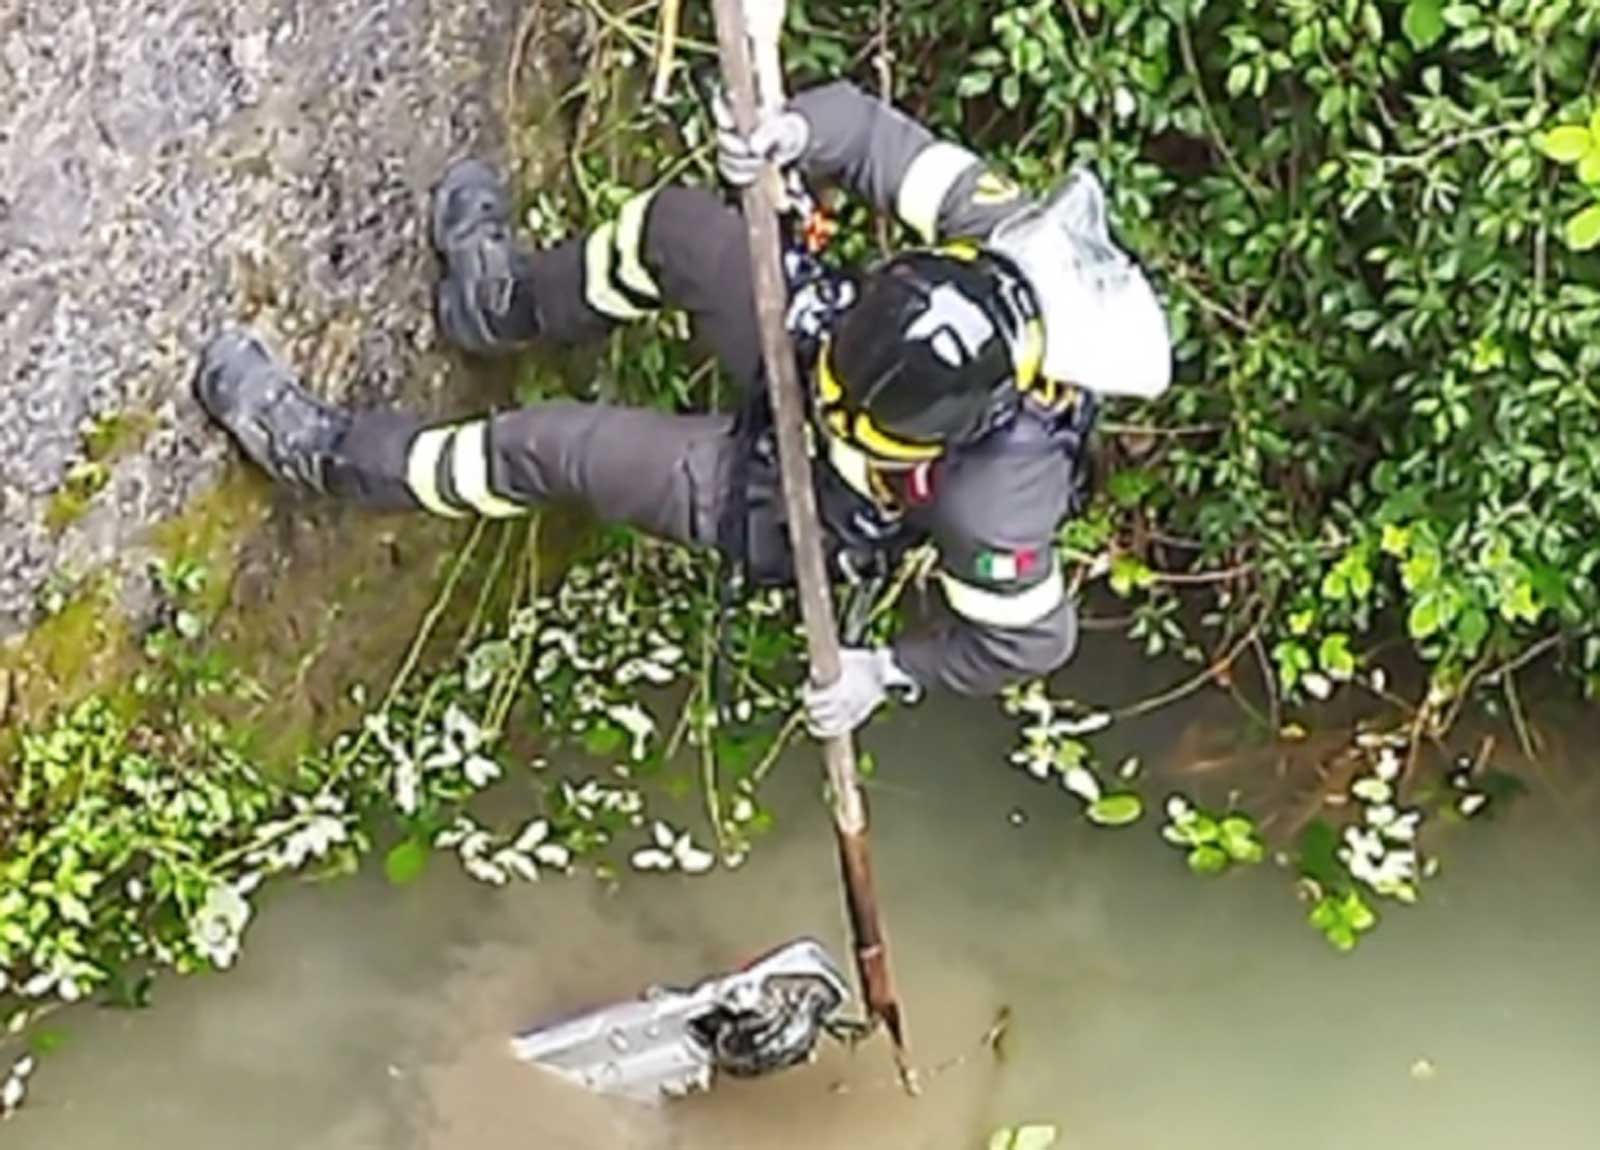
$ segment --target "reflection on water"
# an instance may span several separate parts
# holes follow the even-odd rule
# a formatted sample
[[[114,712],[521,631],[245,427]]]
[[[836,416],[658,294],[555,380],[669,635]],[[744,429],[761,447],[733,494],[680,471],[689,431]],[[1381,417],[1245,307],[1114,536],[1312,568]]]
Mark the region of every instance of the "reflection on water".
[[[1584,825],[1537,796],[1493,824],[1453,833],[1422,907],[1393,915],[1353,959],[1336,956],[1302,922],[1283,874],[1264,867],[1208,883],[1189,876],[1148,819],[1130,831],[1097,831],[1079,822],[1074,800],[1003,765],[1007,732],[991,707],[964,704],[913,711],[873,734],[880,767],[873,803],[880,882],[918,1063],[952,1063],[916,1102],[899,1095],[884,1046],[830,1052],[815,1066],[657,1110],[589,1097],[509,1060],[505,1037],[524,1022],[660,982],[689,982],[802,932],[817,935],[845,957],[830,836],[809,753],[784,768],[790,818],[741,871],[698,879],[642,877],[613,894],[584,879],[488,892],[439,865],[411,889],[387,890],[377,878],[278,893],[264,910],[236,973],[163,984],[155,1011],[77,1013],[68,1044],[41,1069],[29,1108],[4,1130],[7,1148],[65,1150],[285,1150],[791,1150],[963,1150],[1001,1124],[1054,1122],[1066,1146],[1093,1150],[1431,1148],[1600,1146],[1600,1011],[1592,980],[1600,941],[1599,845]],[[1129,730],[1155,779],[1186,765],[1175,713]],[[1005,1004],[1016,1016],[1001,1064],[977,1050],[978,1040]]]

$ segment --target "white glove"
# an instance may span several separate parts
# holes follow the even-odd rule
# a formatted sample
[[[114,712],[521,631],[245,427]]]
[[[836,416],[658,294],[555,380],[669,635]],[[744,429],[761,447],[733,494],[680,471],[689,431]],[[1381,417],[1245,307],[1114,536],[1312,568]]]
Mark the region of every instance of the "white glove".
[[[724,93],[718,92],[712,104],[717,124],[717,165],[722,178],[733,187],[743,187],[752,183],[758,178],[765,163],[773,162],[781,168],[795,162],[803,155],[810,138],[809,124],[800,112],[781,110],[762,116],[757,126],[748,138],[740,135],[734,127],[731,109]]]
[[[920,692],[917,683],[896,663],[890,648],[844,648],[841,652],[841,676],[833,683],[823,688],[808,682],[802,692],[809,730],[814,737],[825,739],[846,735],[861,725],[884,700],[891,689],[901,689],[914,699]]]

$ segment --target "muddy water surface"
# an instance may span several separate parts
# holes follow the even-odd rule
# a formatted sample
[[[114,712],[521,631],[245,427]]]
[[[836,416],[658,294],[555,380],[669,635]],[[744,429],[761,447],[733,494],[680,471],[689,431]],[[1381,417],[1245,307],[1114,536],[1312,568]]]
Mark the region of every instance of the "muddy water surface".
[[[1007,732],[989,707],[925,707],[877,730],[876,835],[881,884],[918,1063],[946,1065],[916,1102],[899,1095],[885,1049],[831,1050],[813,1067],[656,1110],[586,1096],[509,1060],[505,1037],[522,1022],[660,982],[688,982],[803,932],[844,954],[830,840],[808,755],[785,767],[788,820],[742,870],[698,879],[642,877],[613,894],[587,879],[488,892],[440,865],[409,889],[389,890],[376,878],[279,892],[268,901],[236,973],[164,984],[154,1011],[81,1013],[69,1020],[70,1041],[41,1070],[30,1107],[3,1132],[6,1146],[26,1150],[499,1150],[957,1150],[981,1146],[994,1126],[1028,1121],[1056,1123],[1067,1147],[1095,1150],[1541,1147],[1564,1150],[1600,1146],[1600,999],[1595,988],[1600,939],[1600,840],[1539,793],[1495,822],[1454,831],[1442,848],[1448,866],[1418,909],[1393,915],[1354,959],[1337,957],[1303,924],[1284,875],[1265,867],[1217,881],[1196,881],[1157,839],[1153,819],[1120,833],[1083,826],[1071,798],[998,763]],[[1139,729],[1154,796],[1189,746],[1173,715]],[[1003,1064],[977,1053],[977,1040],[1003,1005],[1016,1015]]]

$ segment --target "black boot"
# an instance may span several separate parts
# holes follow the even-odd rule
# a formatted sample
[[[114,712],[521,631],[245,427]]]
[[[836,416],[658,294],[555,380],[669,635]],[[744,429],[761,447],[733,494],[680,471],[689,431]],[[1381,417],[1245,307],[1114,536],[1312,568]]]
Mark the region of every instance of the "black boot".
[[[328,467],[350,423],[349,413],[321,402],[301,386],[292,373],[274,358],[260,339],[248,331],[229,331],[213,339],[207,346],[194,384],[197,398],[210,417],[234,437],[246,455],[277,482],[299,489],[326,494]]]
[[[504,354],[525,346],[537,335],[538,323],[526,295],[527,285],[518,290],[516,267],[523,259],[512,232],[510,200],[502,184],[488,165],[476,160],[462,160],[453,165],[433,193],[432,240],[445,264],[446,272],[437,289],[437,318],[446,338],[464,350],[480,354]]]

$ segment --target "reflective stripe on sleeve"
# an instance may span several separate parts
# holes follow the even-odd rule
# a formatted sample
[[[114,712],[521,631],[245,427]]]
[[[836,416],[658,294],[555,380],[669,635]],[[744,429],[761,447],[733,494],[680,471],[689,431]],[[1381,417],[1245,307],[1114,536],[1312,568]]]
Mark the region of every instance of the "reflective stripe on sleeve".
[[[616,223],[616,246],[619,259],[617,270],[618,278],[629,290],[654,300],[660,300],[660,288],[642,262],[643,233],[646,214],[654,193],[649,192],[632,197],[622,207]]]
[[[451,480],[455,495],[473,510],[488,518],[508,518],[525,514],[529,508],[503,498],[492,491],[489,479],[489,434],[486,420],[463,425],[454,437],[451,458]]]
[[[426,510],[446,518],[463,518],[467,513],[444,500],[438,481],[439,464],[449,441],[457,430],[453,425],[425,430],[416,436],[408,451],[406,465],[406,486]]]
[[[637,319],[647,314],[646,310],[636,305],[613,284],[612,276],[615,265],[616,223],[608,222],[592,230],[585,244],[585,300],[596,311],[609,318],[626,321]]]
[[[964,582],[941,570],[939,577],[947,603],[956,614],[978,623],[1002,627],[1019,628],[1035,623],[1057,608],[1065,598],[1065,582],[1059,566],[1055,566],[1044,581],[1015,592],[999,592]]]
[[[918,152],[905,173],[896,195],[896,216],[919,234],[925,242],[933,242],[936,238],[939,209],[951,188],[964,172],[981,161],[975,154],[964,147],[945,141],[936,141]]]

